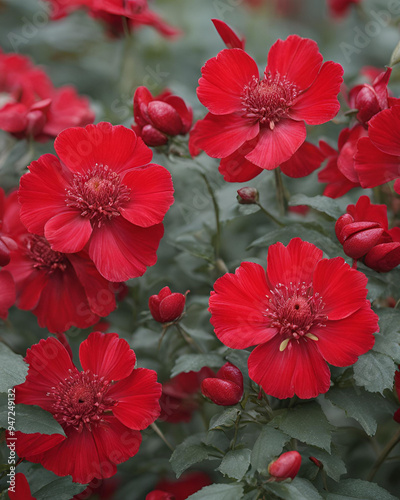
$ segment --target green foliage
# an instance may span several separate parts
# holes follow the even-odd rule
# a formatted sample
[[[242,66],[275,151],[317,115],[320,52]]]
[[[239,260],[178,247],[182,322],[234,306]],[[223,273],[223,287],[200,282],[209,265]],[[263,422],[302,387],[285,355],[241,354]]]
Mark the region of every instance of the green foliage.
[[[233,484],[214,484],[203,488],[196,493],[188,497],[188,500],[241,500],[243,497],[243,485],[239,483]]]
[[[240,481],[246,473],[250,465],[251,449],[236,449],[227,452],[225,456],[224,456],[218,469],[222,474]]]
[[[270,462],[282,453],[284,445],[289,441],[290,437],[281,431],[270,426],[264,426],[261,431],[254,445],[251,456],[251,465],[259,472],[266,475],[268,474],[267,470]]]
[[[336,484],[332,488],[332,492],[326,496],[326,500],[348,500],[352,499],[369,500],[396,500],[396,498],[381,487],[374,483],[357,479],[347,479]]]
[[[279,498],[285,500],[322,500],[323,498],[318,492],[314,486],[312,485],[310,481],[296,477],[292,482],[276,483],[271,483],[266,485],[266,489],[272,493],[273,493]]]
[[[24,382],[28,371],[28,365],[23,360],[22,356],[16,354],[12,351],[4,344],[0,342],[0,392],[6,392],[13,387]]]
[[[180,356],[176,361],[171,373],[171,378],[183,372],[197,371],[206,366],[213,368],[220,368],[224,363],[224,359],[219,355],[215,353],[208,354],[185,354]]]
[[[179,478],[181,474],[191,466],[208,458],[208,451],[206,446],[201,442],[205,434],[197,434],[186,439],[179,445],[177,446],[170,459],[171,466],[177,477]]]

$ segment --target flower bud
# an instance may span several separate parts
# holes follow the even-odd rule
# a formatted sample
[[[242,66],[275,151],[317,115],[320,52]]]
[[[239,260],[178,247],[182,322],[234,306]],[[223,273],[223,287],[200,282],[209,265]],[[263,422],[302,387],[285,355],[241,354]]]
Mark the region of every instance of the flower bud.
[[[369,251],[365,257],[364,261],[365,265],[378,272],[388,272],[396,267],[400,264],[400,242],[389,242],[387,243],[379,244],[374,247]]]
[[[298,472],[300,468],[301,464],[301,455],[296,451],[291,451],[282,454],[278,459],[270,463],[268,467],[268,471],[272,478],[276,481],[282,481],[288,478],[294,479]]]
[[[160,291],[158,295],[152,295],[149,299],[149,308],[152,315],[155,320],[161,323],[169,323],[178,320],[182,314],[185,306],[187,291],[184,295],[180,293],[172,293],[169,287],[167,286]]]
[[[226,406],[236,405],[241,400],[243,393],[243,377],[241,371],[234,365],[228,362],[218,371],[215,377],[211,378],[207,378],[202,381],[201,388],[202,393],[217,405]]]
[[[323,465],[321,461],[316,458],[312,456],[311,457],[310,455],[309,460],[312,462],[318,467],[321,469],[323,468]]]
[[[338,219],[335,226],[335,231],[338,238],[343,247],[344,252],[350,257],[354,259],[358,259],[362,257],[377,244],[384,231],[378,222],[370,222],[366,221],[354,222],[353,217],[349,214],[345,214]]]
[[[239,204],[256,204],[258,201],[259,197],[259,193],[257,189],[253,187],[245,187],[240,189],[236,192],[238,193],[237,198]]]

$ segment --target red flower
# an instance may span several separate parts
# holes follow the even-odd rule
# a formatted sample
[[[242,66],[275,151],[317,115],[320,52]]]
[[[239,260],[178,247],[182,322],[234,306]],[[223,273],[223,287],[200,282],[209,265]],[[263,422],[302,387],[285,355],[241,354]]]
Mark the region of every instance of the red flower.
[[[327,391],[330,385],[330,373],[325,361],[335,366],[348,366],[356,362],[359,356],[371,349],[374,343],[373,333],[378,330],[377,317],[366,298],[367,292],[365,275],[351,268],[342,258],[322,259],[322,251],[299,238],[293,238],[287,247],[278,242],[268,248],[267,275],[259,264],[243,262],[234,274],[226,274],[217,280],[210,298],[211,320],[218,338],[230,348],[241,349],[256,345],[248,360],[250,378],[261,386],[266,393],[281,399],[291,397],[295,394],[304,399],[311,398]]]
[[[290,451],[285,453],[284,453],[276,460],[271,463],[268,467],[268,471],[272,478],[276,481],[282,481],[289,478],[294,479],[299,471],[301,464],[301,455],[296,451]]]
[[[387,209],[386,205],[379,205],[371,204],[368,196],[361,196],[356,205],[348,205],[346,214],[340,217],[337,221],[335,227],[336,234],[346,254],[354,259],[359,259],[363,258],[366,265],[379,272],[387,272],[400,264],[400,228],[396,227],[390,230],[388,228]]]
[[[48,153],[30,164],[30,172],[21,177],[19,194],[21,205],[21,219],[30,232],[46,237],[54,251],[66,253],[76,253],[86,248],[100,274],[110,281],[122,281],[143,275],[147,267],[156,263],[156,251],[164,231],[162,221],[173,200],[173,188],[170,173],[163,167],[149,163],[153,153],[132,130],[103,122],[83,128],[73,128],[60,133],[55,142],[55,148],[61,160]]]
[[[400,400],[400,365],[399,367],[399,371],[398,369],[395,373],[395,388],[399,402]],[[394,417],[393,417],[396,422],[400,423],[400,408],[395,412]]]
[[[173,95],[168,89],[154,98],[146,87],[142,86],[135,91],[133,103],[134,118],[136,123],[132,128],[143,140],[148,146],[161,146],[168,142],[169,137],[180,135],[185,135],[189,130],[192,124],[192,120],[193,116],[192,109],[187,107],[183,100],[179,97]]]
[[[16,191],[7,198],[4,220],[4,225],[8,232],[18,244],[17,248],[11,252],[11,260],[6,269],[14,279],[17,295],[16,306],[24,310],[30,310],[37,316],[39,325],[46,328],[53,333],[61,333],[73,326],[80,328],[86,328],[97,322],[100,317],[108,316],[116,307],[115,294],[119,289],[118,284],[110,283],[99,274],[86,252],[82,251],[75,254],[66,254],[53,251],[45,238],[28,232],[21,222],[19,216],[19,207]]]
[[[355,169],[359,177],[360,183],[363,188],[370,188],[383,184],[397,178],[394,187],[395,191],[400,194],[400,106],[394,106],[378,113],[368,122],[368,137],[360,139],[357,145],[357,152],[355,156]]]
[[[159,415],[159,399],[162,386],[156,382],[157,373],[144,368],[133,369],[137,358],[127,342],[114,333],[106,334],[93,331],[81,345],[79,356],[83,371],[79,372],[72,362],[65,348],[54,338],[42,340],[27,351],[26,362],[30,365],[26,381],[16,387],[16,403],[37,405],[51,413],[64,429],[66,437],[59,434],[48,435],[16,433],[16,449],[18,456],[34,463],[39,463],[59,476],[71,475],[74,482],[88,483],[94,478],[108,478],[116,473],[116,464],[123,462],[137,453],[141,440],[140,432],[152,423]]]
[[[357,125],[351,129],[346,128],[341,131],[338,141],[338,152],[323,140],[319,142],[321,153],[328,159],[327,165],[318,174],[318,181],[324,183],[328,183],[324,190],[324,195],[333,198],[337,198],[343,195],[353,188],[361,186],[355,168],[355,162],[354,157],[356,153],[359,138],[367,136],[367,132],[362,125]]]
[[[36,500],[36,498],[32,496],[29,484],[24,474],[22,473],[16,473],[15,476],[15,483],[14,487],[10,486],[7,492],[10,500]]]
[[[352,4],[357,4],[361,2],[363,0],[328,0],[328,6],[330,10],[330,14],[335,17],[340,17],[345,16],[348,12]]]
[[[185,306],[187,291],[184,295],[180,293],[172,293],[169,287],[167,286],[160,291],[158,295],[152,295],[149,299],[149,309],[154,319],[158,322],[163,323],[167,323],[178,320],[182,314]]]
[[[210,485],[212,482],[206,473],[198,471],[183,473],[178,480],[161,479],[156,486],[156,490],[172,495],[172,500],[186,500],[191,495],[195,493],[204,487]],[[153,498],[150,496],[153,492],[146,497],[146,500],[170,500],[171,497],[156,496]]]
[[[268,64],[261,81],[256,63],[247,53],[240,49],[226,49],[220,52],[218,56],[209,60],[202,69],[202,75],[197,92],[199,100],[211,111],[203,120],[196,123],[191,140],[191,151],[201,148],[211,157],[226,158],[240,150],[241,155],[258,168],[271,170],[290,159],[306,138],[305,122],[311,125],[325,123],[335,116],[340,107],[337,97],[342,80],[343,69],[340,65],[330,61],[322,64],[322,57],[315,42],[292,34],[285,41],[279,40],[273,45],[268,55]]]
[[[169,380],[163,383],[162,390],[162,395],[160,400],[161,412],[160,419],[171,423],[188,422],[192,419],[192,413],[198,409],[199,405],[199,399],[197,396],[203,379],[214,376],[214,372],[209,367],[204,367],[198,372],[190,371],[186,373],[181,373]]]
[[[14,280],[12,276],[8,270],[0,270],[0,318],[4,320],[8,317],[8,311],[14,303],[16,299],[16,292]]]
[[[213,402],[218,405],[227,406],[231,406],[237,404],[241,399],[243,395],[243,376],[239,368],[228,362],[221,367],[214,377],[206,378],[201,382],[201,390],[204,396],[208,397]]]
[[[218,19],[211,19],[217,31],[227,48],[231,49],[232,48],[236,48],[245,49],[245,38],[240,39],[238,36],[225,22]]]
[[[7,131],[18,138],[31,137],[43,141],[55,136],[66,128],[73,126],[82,126],[94,122],[94,114],[89,105],[89,101],[83,97],[79,97],[73,87],[69,86],[54,88],[46,74],[40,69],[34,66],[27,57],[14,54],[4,54],[0,53],[0,90],[6,97],[6,101],[0,105],[0,129]]]
[[[170,493],[159,490],[153,490],[153,491],[147,494],[145,500],[175,500],[175,496]]]

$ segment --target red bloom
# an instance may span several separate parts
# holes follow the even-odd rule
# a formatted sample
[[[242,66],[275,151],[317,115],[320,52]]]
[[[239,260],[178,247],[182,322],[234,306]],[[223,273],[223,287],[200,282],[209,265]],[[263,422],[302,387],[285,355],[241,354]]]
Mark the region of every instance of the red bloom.
[[[11,252],[11,260],[6,269],[14,279],[17,295],[16,306],[24,310],[30,310],[37,316],[39,325],[46,328],[53,333],[61,333],[73,326],[80,328],[86,328],[97,322],[100,317],[108,316],[116,307],[115,294],[118,290],[118,284],[110,283],[99,274],[86,252],[82,251],[75,254],[66,254],[53,251],[45,238],[28,232],[21,222],[19,216],[19,207],[16,191],[7,198],[4,220],[4,225],[8,232],[18,244],[15,250]]]
[[[9,488],[7,492],[10,500],[36,500],[36,498],[32,496],[29,484],[24,474],[22,473],[16,473],[15,476],[15,485],[13,489]]]
[[[153,491],[147,494],[145,500],[175,500],[175,496],[173,494],[159,490],[153,490]]]
[[[212,400],[216,405],[229,406],[237,404],[241,399],[243,395],[243,376],[239,368],[228,362],[221,367],[214,377],[206,378],[201,382],[201,390],[204,396],[205,396]]]
[[[169,380],[163,383],[162,390],[162,395],[160,400],[161,412],[160,419],[166,421],[173,423],[184,422],[189,422],[192,417],[192,413],[198,409],[199,403],[198,393],[203,379],[214,376],[214,372],[209,367],[204,367],[198,372],[191,371],[186,373],[181,373]]]
[[[293,238],[287,247],[278,242],[268,248],[267,275],[259,264],[243,262],[234,274],[226,274],[217,280],[210,298],[211,321],[218,339],[231,348],[242,349],[259,344],[253,351],[248,360],[250,378],[260,385],[266,393],[281,399],[291,397],[295,394],[304,399],[311,398],[327,391],[330,385],[330,373],[325,361],[335,366],[348,366],[356,362],[359,356],[371,349],[374,343],[373,333],[378,330],[377,317],[366,298],[367,292],[365,275],[351,268],[342,258],[322,259],[322,251],[299,238]]]
[[[330,14],[334,17],[341,17],[345,16],[348,12],[351,6],[351,5],[360,3],[363,0],[328,0],[328,5],[330,12]]]
[[[240,39],[238,36],[225,22],[218,19],[211,19],[217,31],[227,48],[231,49],[232,48],[239,48],[244,50],[245,46],[245,38]]]
[[[271,476],[276,481],[282,481],[288,478],[294,479],[299,471],[301,464],[301,455],[296,451],[290,451],[285,453],[284,453],[276,460],[271,463],[268,467],[268,471]]]
[[[16,450],[18,455],[34,463],[39,463],[59,476],[71,475],[73,480],[82,484],[90,482],[94,478],[106,478],[116,474],[116,464],[123,462],[137,453],[141,440],[141,432],[159,416],[159,399],[162,386],[156,382],[157,375],[154,371],[143,368],[134,369],[136,356],[125,340],[120,339],[116,333],[106,334],[93,331],[81,345],[79,356],[83,371],[79,372],[72,362],[65,348],[54,338],[42,340],[27,351],[26,362],[30,365],[26,381],[16,388],[16,403],[37,405],[51,413],[64,429],[66,437],[59,434],[48,435],[16,433]]]
[[[134,118],[137,125],[131,127],[143,140],[148,146],[160,146],[167,143],[169,136],[184,135],[188,132],[192,124],[192,120],[193,116],[192,109],[187,107],[183,100],[179,97],[173,95],[168,89],[154,98],[146,87],[142,86],[135,91],[133,103]]]
[[[354,259],[359,259],[363,258],[366,265],[379,272],[387,272],[400,264],[400,228],[396,227],[390,230],[388,228],[387,209],[386,205],[379,205],[371,204],[368,196],[361,196],[356,205],[349,205],[347,208],[347,213],[338,219],[335,226],[336,234],[346,254]]]
[[[27,57],[14,54],[4,54],[0,52],[0,92],[7,96],[0,106],[0,129],[4,130],[19,138],[32,136],[37,140],[46,140],[57,135],[66,128],[73,126],[82,126],[94,122],[94,115],[86,98],[78,96],[75,89],[69,85],[55,89],[46,74],[40,69],[34,66]]]
[[[355,156],[355,169],[359,177],[360,183],[363,188],[370,188],[383,184],[397,178],[394,187],[395,191],[400,194],[400,106],[394,106],[378,113],[368,122],[368,137],[360,139],[357,145],[357,152]]]
[[[191,140],[191,151],[201,148],[211,157],[226,158],[241,149],[241,155],[258,168],[271,170],[288,160],[303,143],[306,137],[305,123],[312,125],[325,123],[335,116],[340,107],[337,97],[342,81],[343,70],[341,66],[331,61],[322,64],[322,57],[315,42],[292,34],[285,41],[279,40],[273,45],[268,55],[268,64],[261,81],[256,63],[247,53],[240,49],[226,49],[220,52],[218,56],[209,60],[202,69],[202,74],[197,92],[199,100],[211,111],[203,120],[196,123]]]
[[[399,400],[400,402],[400,366],[399,369],[395,373],[395,389]],[[394,416],[394,420],[399,423],[400,423],[400,408],[395,412]]]
[[[184,295],[180,293],[172,293],[169,287],[166,286],[160,291],[158,295],[152,295],[149,299],[149,309],[154,319],[158,322],[163,323],[167,323],[178,320],[182,314],[185,306],[187,291]]]
[[[333,198],[337,198],[343,195],[353,188],[361,186],[355,168],[355,162],[354,157],[356,153],[359,138],[367,136],[367,132],[362,125],[357,125],[351,129],[346,128],[341,131],[338,141],[338,152],[324,141],[320,141],[320,148],[322,153],[328,160],[327,165],[318,174],[318,181],[324,183],[328,183],[324,190],[324,195]]]
[[[8,317],[8,311],[14,303],[16,299],[16,292],[14,280],[12,276],[8,270],[0,270],[0,318],[4,320]]]
[[[210,485],[212,482],[206,473],[198,471],[183,473],[180,478],[176,480],[163,479],[158,482],[156,486],[156,490],[168,493],[172,495],[172,500],[185,500],[190,496],[204,487]],[[154,497],[154,498],[147,496],[145,500],[169,500],[171,497]]]
[[[100,274],[110,281],[122,281],[143,275],[147,267],[156,263],[156,251],[164,231],[162,221],[173,200],[173,188],[170,173],[163,167],[149,163],[153,153],[132,130],[104,122],[84,128],[67,129],[56,138],[55,148],[61,160],[48,153],[30,164],[30,172],[21,177],[19,194],[21,205],[21,219],[30,232],[46,237],[54,251],[66,253],[76,253],[86,248]]]

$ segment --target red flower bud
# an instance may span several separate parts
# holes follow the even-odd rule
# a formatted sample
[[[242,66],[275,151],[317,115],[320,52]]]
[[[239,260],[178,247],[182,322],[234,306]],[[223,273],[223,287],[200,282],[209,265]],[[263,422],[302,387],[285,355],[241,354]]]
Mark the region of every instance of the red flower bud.
[[[240,205],[241,204],[256,204],[258,201],[259,197],[259,193],[257,189],[253,187],[245,187],[240,189],[236,192],[238,193],[237,199]]]
[[[177,135],[181,132],[183,125],[182,121],[177,111],[170,105],[164,102],[155,100],[149,103],[147,108],[147,112],[149,117],[155,128],[164,133],[172,136]]]
[[[373,269],[378,272],[387,272],[393,269],[400,264],[400,242],[391,242],[377,245],[370,250],[365,257],[364,262],[367,266]]]
[[[228,362],[219,370],[214,378],[207,378],[202,381],[201,388],[202,394],[212,400],[215,404],[223,406],[229,406],[237,404],[241,400],[243,393],[243,377],[241,371],[234,365]]]
[[[338,238],[341,243],[346,254],[354,259],[358,259],[362,257],[377,244],[382,235],[384,230],[379,223],[366,221],[354,222],[353,217],[347,214],[339,218],[335,226],[335,230]]]
[[[272,478],[276,481],[282,481],[288,478],[294,479],[298,472],[300,468],[301,464],[301,455],[296,451],[291,451],[282,454],[278,459],[270,463],[268,467],[268,471]]]
[[[318,467],[321,469],[323,468],[323,466],[322,462],[317,459],[317,458],[311,456],[310,455],[309,460],[312,462]]]
[[[152,315],[155,320],[161,323],[167,323],[178,320],[182,314],[185,306],[186,296],[189,291],[187,291],[184,295],[180,293],[172,293],[169,287],[167,286],[160,291],[158,295],[152,295],[149,299],[149,308]]]

